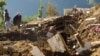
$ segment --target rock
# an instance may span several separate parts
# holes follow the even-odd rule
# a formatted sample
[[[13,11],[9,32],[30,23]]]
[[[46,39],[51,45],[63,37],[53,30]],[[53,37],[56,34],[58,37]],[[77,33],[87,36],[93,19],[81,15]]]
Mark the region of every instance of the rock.
[[[4,48],[3,44],[0,44],[0,54],[3,54],[4,50],[4,49],[3,46]]]
[[[29,52],[34,56],[46,56],[42,53],[44,52],[41,52],[39,48],[37,46],[33,46],[35,47]]]
[[[19,53],[13,53],[12,56],[21,56],[21,54]]]
[[[65,46],[61,38],[63,37],[59,34],[57,34],[55,35],[51,38],[46,41],[49,43],[49,44],[52,50],[52,52],[62,52],[62,54],[65,50],[66,52]]]

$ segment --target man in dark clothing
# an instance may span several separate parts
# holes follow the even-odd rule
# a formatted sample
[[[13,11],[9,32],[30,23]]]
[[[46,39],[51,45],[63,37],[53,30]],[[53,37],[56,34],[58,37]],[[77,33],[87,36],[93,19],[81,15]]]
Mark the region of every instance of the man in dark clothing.
[[[9,14],[7,9],[6,8],[3,14],[3,16],[5,24],[5,28],[8,32],[9,31],[11,26],[10,21],[10,19]]]
[[[18,26],[19,29],[20,27],[22,17],[20,13],[16,13],[18,14],[13,18],[13,24]]]
[[[9,21],[10,19],[9,14],[7,9],[5,9],[4,13],[3,17],[4,15],[4,21]]]

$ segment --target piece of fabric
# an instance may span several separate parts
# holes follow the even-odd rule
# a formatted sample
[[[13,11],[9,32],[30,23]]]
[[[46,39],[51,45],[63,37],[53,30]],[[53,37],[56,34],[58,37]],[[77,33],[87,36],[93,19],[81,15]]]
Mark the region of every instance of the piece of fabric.
[[[6,30],[9,30],[11,26],[11,22],[9,21],[5,21],[5,26]]]

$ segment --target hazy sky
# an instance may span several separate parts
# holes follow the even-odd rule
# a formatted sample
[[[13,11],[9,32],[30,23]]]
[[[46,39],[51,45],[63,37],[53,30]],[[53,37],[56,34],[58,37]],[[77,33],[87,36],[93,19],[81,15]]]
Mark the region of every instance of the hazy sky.
[[[40,0],[6,0],[7,4],[6,8],[7,8],[11,17],[14,17],[15,16],[17,12],[19,12],[24,16],[32,16],[36,14],[38,10],[40,4]],[[77,7],[89,7],[89,6],[86,0],[44,0],[44,10],[45,10],[48,2],[50,2],[56,6],[57,10],[58,10],[60,15],[63,15],[63,9],[66,8],[70,8],[74,6],[75,5],[77,5]],[[44,12],[45,14],[45,11]]]

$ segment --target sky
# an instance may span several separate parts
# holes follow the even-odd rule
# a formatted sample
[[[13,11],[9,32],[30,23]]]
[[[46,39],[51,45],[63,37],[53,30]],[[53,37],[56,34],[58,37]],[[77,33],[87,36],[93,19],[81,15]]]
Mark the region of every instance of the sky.
[[[12,18],[17,14],[15,13],[20,12],[24,18],[24,16],[33,16],[37,14],[40,3],[40,0],[6,0],[7,5],[6,6],[6,7],[8,10],[11,17]],[[48,1],[49,2],[56,6],[57,9],[60,15],[63,15],[63,9],[66,8],[71,8],[75,6],[73,5],[77,5],[77,7],[80,7],[85,8],[90,7],[90,6],[86,0],[43,0],[44,9],[43,13],[45,16],[45,12],[47,5]]]

